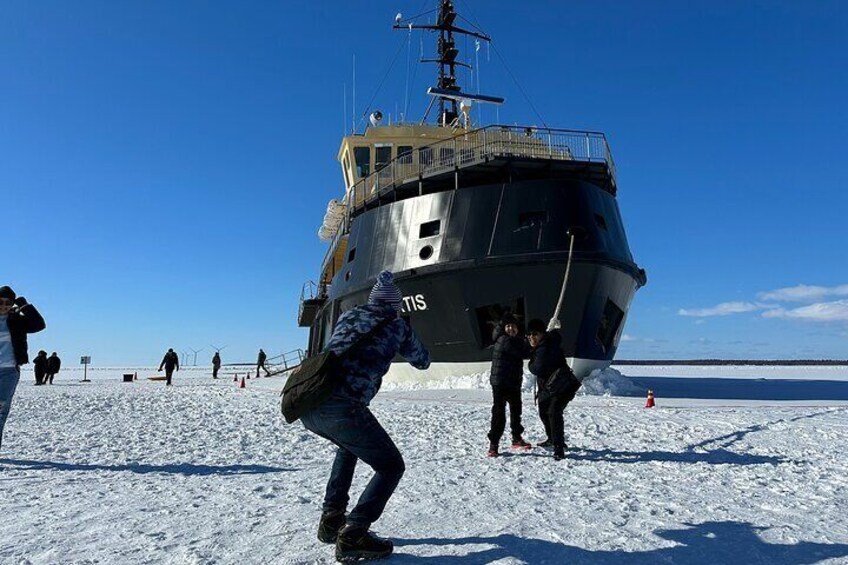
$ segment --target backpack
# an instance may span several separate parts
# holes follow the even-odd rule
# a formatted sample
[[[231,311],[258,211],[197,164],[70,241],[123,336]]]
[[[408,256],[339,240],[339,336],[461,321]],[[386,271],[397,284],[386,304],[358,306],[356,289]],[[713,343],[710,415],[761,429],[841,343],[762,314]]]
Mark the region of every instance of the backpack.
[[[360,338],[345,351],[338,355],[330,350],[305,359],[292,373],[288,379],[282,392],[281,411],[287,423],[291,424],[307,413],[327,400],[331,395],[338,381],[338,369],[343,358],[393,320],[390,318],[379,323],[371,330]]]

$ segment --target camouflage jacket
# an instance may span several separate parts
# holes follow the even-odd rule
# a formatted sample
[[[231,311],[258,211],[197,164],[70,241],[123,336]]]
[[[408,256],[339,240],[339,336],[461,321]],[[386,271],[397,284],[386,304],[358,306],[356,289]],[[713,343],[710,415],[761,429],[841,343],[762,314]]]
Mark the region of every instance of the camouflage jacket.
[[[325,349],[340,355],[347,351],[359,338],[367,333],[384,320],[391,320],[366,342],[358,345],[356,349],[342,358],[339,369],[342,376],[334,394],[368,405],[381,387],[382,377],[386,374],[393,359],[398,353],[415,367],[423,370],[430,366],[430,354],[407,322],[399,317],[392,306],[381,304],[369,304],[354,308],[342,314]]]

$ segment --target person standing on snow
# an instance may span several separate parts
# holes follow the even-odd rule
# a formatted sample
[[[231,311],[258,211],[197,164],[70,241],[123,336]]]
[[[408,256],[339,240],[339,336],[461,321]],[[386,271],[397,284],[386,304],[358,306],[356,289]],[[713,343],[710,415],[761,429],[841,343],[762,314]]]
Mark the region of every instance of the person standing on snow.
[[[35,380],[35,385],[41,385],[46,384],[46,377],[48,370],[48,360],[46,351],[40,350],[33,361]]]
[[[42,317],[33,305],[29,304],[23,296],[18,296],[9,286],[1,286],[0,291],[0,447],[2,444],[3,430],[10,411],[11,402],[20,379],[20,366],[28,363],[27,334],[36,333],[47,327]]]
[[[221,366],[221,359],[219,353],[217,350],[212,359],[213,374],[213,378],[216,379]]]
[[[512,447],[526,449],[532,446],[521,437],[524,429],[521,423],[522,406],[521,391],[523,379],[523,360],[529,357],[530,349],[528,342],[520,335],[517,321],[514,315],[507,313],[493,331],[494,349],[490,377],[493,395],[493,403],[490,429],[488,436],[490,443],[487,455],[491,457],[498,457],[499,442],[506,426],[506,405],[509,404]]]
[[[166,386],[172,386],[172,377],[174,370],[179,371],[179,360],[177,354],[170,347],[160,364],[158,371],[161,372],[164,365],[165,368],[166,376]]]
[[[529,370],[537,377],[539,414],[547,436],[546,440],[538,445],[542,447],[553,447],[553,456],[556,461],[564,458],[564,452],[567,447],[564,440],[564,427],[563,412],[568,403],[573,399],[581,384],[568,366],[561,345],[561,336],[558,330],[546,331],[545,323],[539,319],[533,319],[528,324],[528,339],[533,350],[530,357]],[[558,388],[554,388],[552,376],[558,370],[562,373],[556,377],[564,384]]]
[[[256,378],[259,378],[259,373],[260,369],[265,371],[267,377],[271,375],[266,366],[267,356],[261,347],[258,354],[257,363]]]
[[[403,297],[390,271],[382,271],[371,291],[367,305],[352,308],[340,317],[326,348],[342,357],[336,366],[338,383],[329,399],[301,417],[304,427],[338,446],[327,487],[318,529],[318,540],[336,544],[336,559],[349,560],[385,557],[393,552],[393,542],[373,535],[368,529],[381,515],[405,471],[405,463],[396,445],[369,409],[369,404],[378,391],[392,360],[398,353],[416,368],[424,370],[430,366],[430,355],[406,319],[399,317]],[[358,459],[364,462],[376,471],[349,515],[345,516],[354,469]]]
[[[52,385],[56,374],[60,371],[61,365],[61,360],[58,356],[56,352],[53,352],[49,358],[48,356],[47,369],[47,373],[45,383]]]

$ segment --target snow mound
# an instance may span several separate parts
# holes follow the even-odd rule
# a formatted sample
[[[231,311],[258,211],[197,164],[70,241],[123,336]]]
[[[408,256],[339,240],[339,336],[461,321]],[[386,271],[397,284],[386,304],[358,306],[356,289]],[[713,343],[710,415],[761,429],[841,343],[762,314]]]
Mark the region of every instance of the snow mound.
[[[419,381],[384,382],[380,390],[393,391],[442,390],[482,390],[490,388],[490,371],[485,371],[464,375],[454,375],[443,378]],[[595,370],[583,381],[583,385],[580,390],[580,394],[595,396],[630,396],[642,394],[644,389],[634,384],[631,380],[615,369],[608,368],[601,370]],[[525,370],[522,388],[522,392],[533,392],[536,381],[535,375]]]
[[[580,390],[580,394],[586,395],[603,396],[632,396],[644,393],[645,389],[636,385],[627,377],[617,370],[610,368],[604,369],[597,369],[591,372],[590,375],[583,380],[583,385]]]

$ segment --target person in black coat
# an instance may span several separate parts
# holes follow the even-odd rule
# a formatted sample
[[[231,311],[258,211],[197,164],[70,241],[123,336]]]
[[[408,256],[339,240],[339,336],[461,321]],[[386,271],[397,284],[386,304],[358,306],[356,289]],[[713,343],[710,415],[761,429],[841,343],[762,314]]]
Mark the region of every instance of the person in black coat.
[[[13,397],[20,379],[20,366],[29,363],[28,353],[27,334],[36,333],[43,330],[46,326],[44,320],[35,307],[27,302],[23,296],[18,296],[9,286],[1,286],[0,291],[0,443],[2,443],[3,430],[9,413]]]
[[[177,354],[170,347],[168,351],[164,356],[159,368],[158,371],[162,371],[163,366],[165,367],[166,377],[166,386],[171,386],[172,375],[174,370],[179,371],[179,360]]]
[[[218,373],[220,369],[221,365],[221,358],[217,350],[212,359],[213,376],[214,380],[218,378]]]
[[[532,351],[529,364],[530,371],[537,377],[539,414],[548,438],[538,445],[542,447],[554,447],[554,459],[559,460],[563,458],[565,449],[563,412],[568,403],[573,399],[581,384],[567,364],[561,344],[562,338],[557,330],[547,331],[544,322],[538,319],[533,319],[528,324],[528,336]]]
[[[56,374],[60,371],[61,365],[61,360],[58,356],[56,352],[53,352],[50,357],[48,357],[47,369],[47,373],[45,383],[52,385]]]
[[[267,354],[260,348],[258,355],[257,361],[256,378],[259,378],[259,374],[260,368],[265,371],[266,378],[271,375],[269,371],[266,366]]]
[[[33,363],[36,385],[41,385],[46,384],[46,377],[48,370],[48,359],[46,351],[40,350],[37,355],[33,360]]]
[[[493,332],[494,347],[490,378],[493,394],[491,425],[488,437],[490,442],[488,456],[497,458],[499,442],[506,426],[506,405],[509,403],[512,446],[516,448],[527,448],[531,446],[521,437],[524,429],[521,423],[522,402],[521,397],[521,388],[523,380],[523,360],[529,357],[530,347],[527,341],[519,332],[517,320],[511,314],[507,314],[495,328]]]

